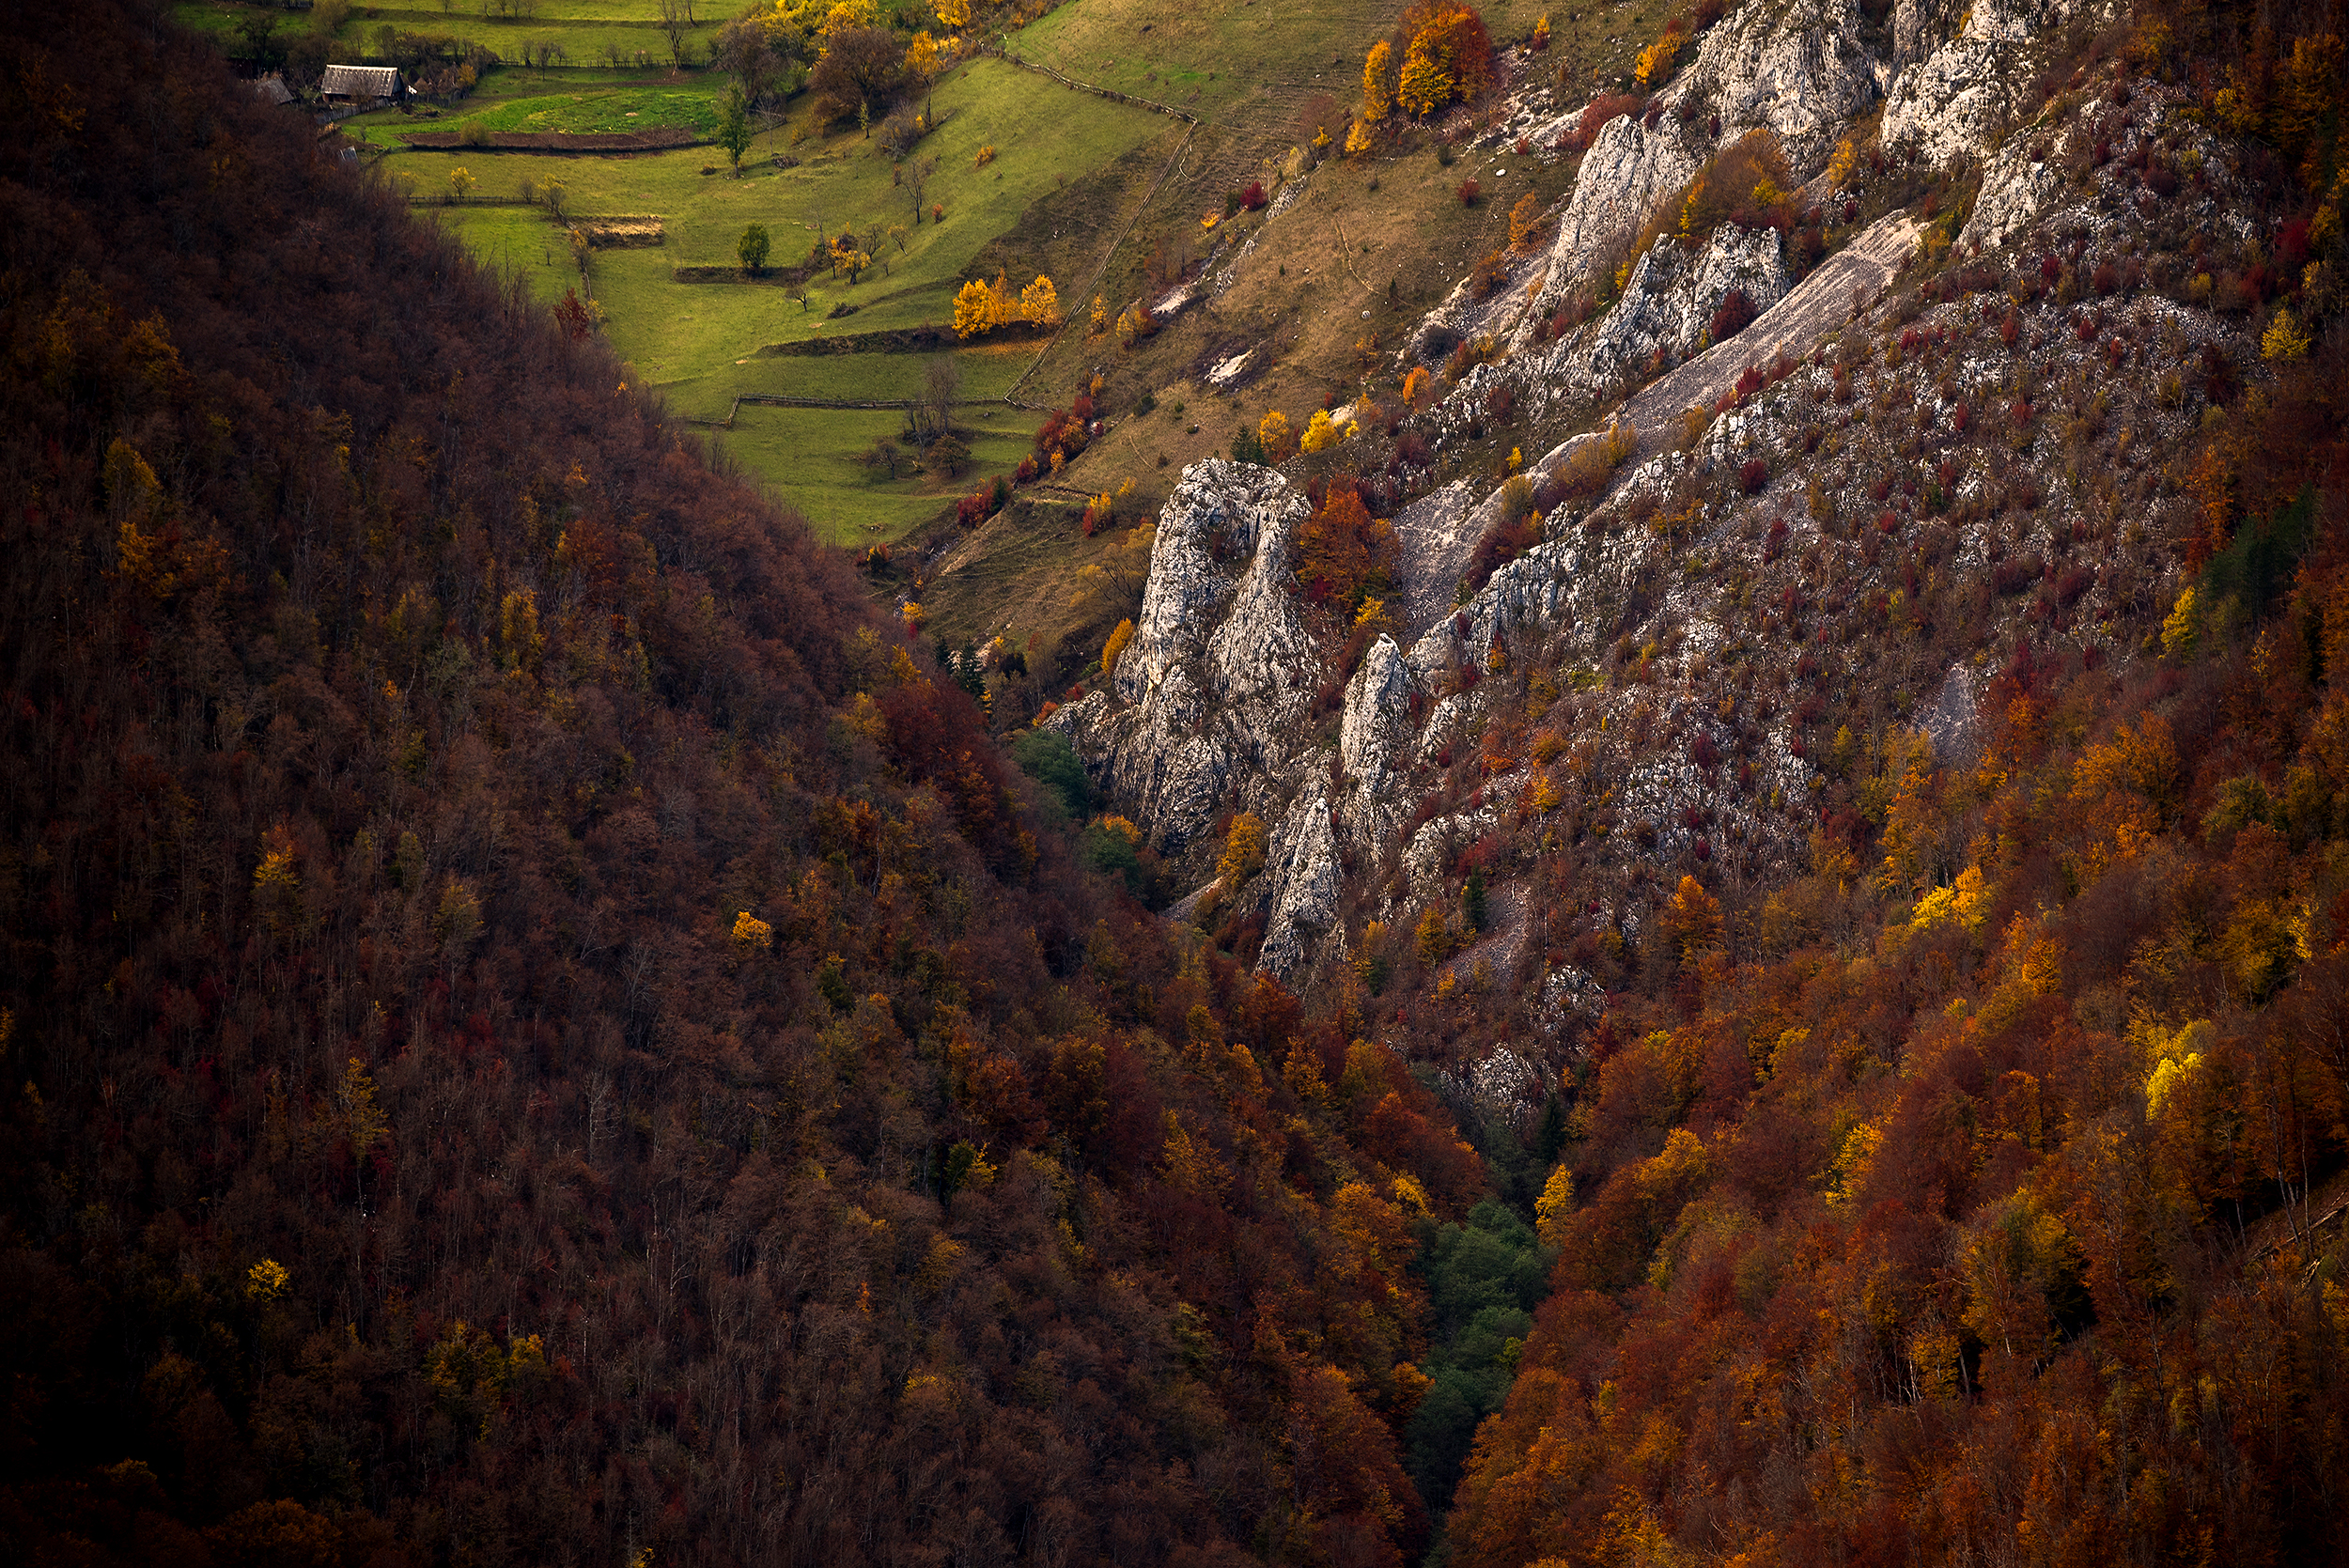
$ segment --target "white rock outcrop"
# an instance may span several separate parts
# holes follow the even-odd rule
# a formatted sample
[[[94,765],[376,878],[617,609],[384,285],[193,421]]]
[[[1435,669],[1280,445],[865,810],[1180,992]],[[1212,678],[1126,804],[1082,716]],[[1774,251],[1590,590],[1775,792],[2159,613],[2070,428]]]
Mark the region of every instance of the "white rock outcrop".
[[[1615,251],[1634,237],[1659,200],[1686,184],[1698,170],[1700,152],[1672,116],[1659,116],[1653,129],[1627,114],[1608,122],[1582,161],[1576,184],[1545,262],[1540,287],[1520,323],[1513,348],[1522,348],[1536,322],[1558,308],[1600,262],[1611,263]]]
[[[1719,116],[1719,142],[1725,145],[1751,129],[1765,129],[1774,133],[1797,179],[1823,166],[1844,125],[1883,94],[1892,76],[1892,63],[1871,41],[1856,0],[1796,0],[1782,7],[1750,5],[1739,8],[1705,34],[1694,64],[1667,93],[1673,102],[1691,95],[1700,106]]]
[[[1650,372],[1706,348],[1712,319],[1731,291],[1743,291],[1757,316],[1787,292],[1788,281],[1776,231],[1722,225],[1701,251],[1692,252],[1672,236],[1664,236],[1634,261],[1620,298],[1609,310],[1545,352],[1535,377],[1547,396],[1602,396],[1623,383],[1646,380]]]
[[[1285,773],[1303,737],[1302,719],[1314,696],[1315,644],[1299,621],[1288,585],[1293,532],[1310,511],[1305,498],[1271,469],[1211,459],[1191,466],[1162,510],[1141,615],[1108,691],[1097,691],[1056,713],[1049,722],[1067,736],[1091,772],[1163,850],[1176,853],[1207,829],[1235,785],[1252,809],[1277,806],[1267,783]],[[1245,556],[1237,571],[1219,556]]]
[[[1401,821],[1407,808],[1402,793],[1403,757],[1410,737],[1411,675],[1399,646],[1392,637],[1382,634],[1370,645],[1347,688],[1339,737],[1339,758],[1346,781],[1338,810],[1351,835],[1366,845],[1382,843]]]
[[[1994,247],[2027,227],[2045,207],[2059,196],[2064,184],[2059,172],[2028,137],[2017,137],[2001,147],[1985,165],[1979,195],[1958,241],[1962,246]]]
[[[2084,0],[1982,0],[1964,13],[1964,26],[1940,47],[1905,66],[1889,91],[1879,134],[1885,147],[1908,150],[1937,164],[1979,156],[1992,148],[2014,115],[2030,79],[2029,62],[2037,42],[2088,7]],[[1932,29],[1920,12],[1915,41],[1920,49]]]
[[[1338,851],[1326,798],[1300,795],[1270,838],[1264,873],[1269,912],[1258,967],[1284,978],[1304,964],[1309,944],[1330,930],[1336,920],[1341,883]]]

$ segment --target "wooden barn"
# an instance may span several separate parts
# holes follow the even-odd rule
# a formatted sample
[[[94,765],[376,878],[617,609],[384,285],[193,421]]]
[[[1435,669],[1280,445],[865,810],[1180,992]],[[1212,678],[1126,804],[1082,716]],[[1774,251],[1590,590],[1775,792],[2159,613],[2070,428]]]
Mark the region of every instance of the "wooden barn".
[[[404,104],[411,92],[397,68],[345,65],[330,65],[325,68],[319,83],[319,100],[332,106],[368,109]]]

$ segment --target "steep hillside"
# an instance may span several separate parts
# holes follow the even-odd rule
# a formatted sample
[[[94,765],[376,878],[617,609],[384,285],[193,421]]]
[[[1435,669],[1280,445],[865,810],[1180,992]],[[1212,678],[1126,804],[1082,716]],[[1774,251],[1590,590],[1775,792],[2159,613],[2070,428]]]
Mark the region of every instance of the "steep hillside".
[[[22,1562],[1399,1561],[1426,1539],[1402,1439],[1436,1314],[1408,1262],[1479,1203],[1484,1170],[1399,1058],[1366,1046],[1344,998],[1316,1014],[1078,867],[1060,805],[1000,759],[976,703],[924,672],[801,523],[709,469],[614,365],[240,88],[208,50],[132,8],[33,5],[9,11],[0,200],[0,1538]]]
[[[136,7],[13,11],[0,182],[0,1542],[25,1562],[1798,1563],[2341,1561],[2349,1308],[2349,376],[2339,8],[1713,1],[1501,19],[1459,100],[1357,118],[1357,60],[1263,93],[1213,84],[1257,118],[1178,166],[1098,324],[1072,309],[1022,484],[988,489],[913,547],[845,560],[710,461],[574,315],[548,316]],[[1081,0],[1036,24],[1059,65],[1166,74]],[[1433,30],[1458,61],[1483,22],[1438,0],[1396,20],[1389,74]]]
[[[1377,1038],[1425,1063],[1563,1257],[1503,1414],[1478,1437],[1447,1549],[1476,1562],[1899,1560],[2002,1541],[2065,1560],[2332,1555],[2348,1078],[2340,1051],[2349,768],[2339,751],[2349,343],[2343,332],[2339,18],[2202,8],[1975,8],[1964,13],[1751,5],[1675,23],[1652,86],[1573,112],[1537,79],[1461,117],[1463,140],[1574,163],[1546,234],[1467,273],[1330,419],[1336,441],[1280,461],[1190,464],[1159,512],[1139,610],[1090,680],[1043,717],[1163,860],[1174,917],[1292,984],[1366,987]],[[2235,1361],[2247,1313],[2280,1359],[2258,1374]],[[1566,1106],[1554,1166],[1509,1165]]]

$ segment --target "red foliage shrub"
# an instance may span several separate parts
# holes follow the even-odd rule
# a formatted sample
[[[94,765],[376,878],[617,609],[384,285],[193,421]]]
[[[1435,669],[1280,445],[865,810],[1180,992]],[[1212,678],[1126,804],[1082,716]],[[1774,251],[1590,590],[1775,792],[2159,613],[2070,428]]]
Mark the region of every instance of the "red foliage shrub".
[[[1262,180],[1254,180],[1243,189],[1239,195],[1239,205],[1245,210],[1253,211],[1262,210],[1268,203],[1268,198]]]
[[[1636,94],[1608,94],[1602,93],[1584,107],[1570,138],[1578,150],[1587,150],[1595,142],[1607,122],[1616,117],[1643,110],[1645,101]]]
[[[2018,554],[2006,557],[1996,564],[1992,571],[1992,587],[1999,596],[2011,596],[2021,592],[2040,582],[2045,575],[2046,564],[2037,554]]]
[[[1713,342],[1722,342],[1741,332],[1753,321],[1757,313],[1750,298],[1742,288],[1733,288],[1726,293],[1712,317],[1708,329]]]
[[[1463,207],[1474,207],[1481,196],[1481,184],[1477,179],[1471,178],[1462,181],[1457,188],[1456,194]]]
[[[1750,494],[1758,492],[1767,485],[1770,472],[1769,464],[1765,458],[1755,457],[1746,460],[1738,469],[1738,481],[1741,489]]]

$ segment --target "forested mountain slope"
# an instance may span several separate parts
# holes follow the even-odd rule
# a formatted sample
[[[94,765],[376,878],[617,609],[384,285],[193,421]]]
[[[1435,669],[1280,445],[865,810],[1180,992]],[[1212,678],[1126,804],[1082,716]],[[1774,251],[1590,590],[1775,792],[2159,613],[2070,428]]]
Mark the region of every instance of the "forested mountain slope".
[[[1143,608],[1079,692],[1046,716],[1163,857],[1178,909],[1239,955],[1299,984],[1365,982],[1374,1037],[1427,1063],[1558,1261],[1494,1420],[1423,1402],[1414,1457],[1457,1444],[1465,1480],[1423,1466],[1453,1563],[2339,1561],[2349,1253],[2349,379],[2340,7],[1750,4],[1675,13],[1622,90],[1565,115],[1521,44],[1508,90],[1440,129],[1495,160],[1579,159],[1571,195],[1468,276],[1307,443],[1269,421],[1235,448],[1279,463],[1192,464],[1159,516]]]
[[[1054,801],[1003,766],[963,691],[923,675],[798,521],[708,470],[593,341],[575,341],[230,81],[219,60],[134,8],[35,3],[8,10],[0,185],[0,1551],[39,1562],[1207,1562],[1271,1557],[1392,1563],[1426,1538],[1397,1434],[1417,1394],[1428,1309],[1408,1265],[1421,1239],[1482,1195],[1482,1167],[1394,1054],[1359,1044],[1343,997],[1322,1017],[1079,872]]]

